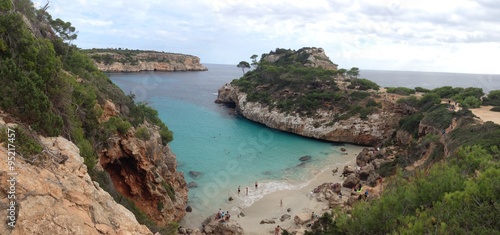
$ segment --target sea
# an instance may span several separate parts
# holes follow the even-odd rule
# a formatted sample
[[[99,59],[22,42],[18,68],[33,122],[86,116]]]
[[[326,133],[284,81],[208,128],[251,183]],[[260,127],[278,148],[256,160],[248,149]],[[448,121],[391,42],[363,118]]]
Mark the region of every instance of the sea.
[[[234,65],[205,64],[209,71],[165,72],[109,73],[109,78],[127,94],[134,94],[136,102],[144,102],[158,110],[160,117],[174,133],[174,140],[169,144],[177,157],[178,170],[184,173],[187,182],[198,186],[189,189],[188,205],[194,210],[184,218],[180,225],[197,226],[203,219],[219,210],[236,210],[247,207],[267,194],[279,190],[300,188],[306,186],[309,179],[329,166],[336,165],[341,168],[346,160],[340,149],[360,147],[342,143],[331,143],[274,130],[231,113],[227,107],[214,103],[219,87],[242,76],[242,71]],[[431,89],[442,86],[465,87],[481,87],[486,92],[500,89],[500,75],[469,74],[397,71],[361,70],[360,76],[373,81],[384,87],[400,86],[413,88],[418,86]],[[234,199],[239,208],[225,208],[230,197]],[[298,159],[304,156],[311,156],[310,160],[303,162]],[[238,186],[241,191],[238,195]],[[245,195],[248,187],[249,193]],[[254,188],[257,181],[258,187]]]

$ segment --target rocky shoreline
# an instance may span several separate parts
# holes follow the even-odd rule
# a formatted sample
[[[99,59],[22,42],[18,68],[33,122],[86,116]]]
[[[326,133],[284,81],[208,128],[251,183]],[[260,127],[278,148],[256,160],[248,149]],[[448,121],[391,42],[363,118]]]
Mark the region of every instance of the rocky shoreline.
[[[338,114],[333,110],[318,110],[314,117],[309,117],[301,116],[295,113],[288,113],[282,112],[275,108],[270,109],[269,107],[260,103],[247,101],[247,94],[239,90],[239,88],[231,84],[226,84],[218,90],[218,96],[215,102],[225,104],[234,108],[236,112],[248,119],[265,125],[271,128],[293,133],[304,136],[327,141],[348,143],[369,146],[378,146],[395,133],[401,113],[405,111],[398,108],[396,104],[387,100],[383,101],[386,108],[382,111],[368,115],[367,119],[362,119],[356,116],[351,117],[345,120],[341,120],[331,123]]]
[[[133,51],[128,54],[125,52],[116,50],[115,52],[111,51],[101,52],[89,52],[88,54],[100,71],[107,72],[129,72],[152,71],[206,71],[208,69],[200,63],[200,58],[196,56],[172,53],[156,52],[137,52]]]

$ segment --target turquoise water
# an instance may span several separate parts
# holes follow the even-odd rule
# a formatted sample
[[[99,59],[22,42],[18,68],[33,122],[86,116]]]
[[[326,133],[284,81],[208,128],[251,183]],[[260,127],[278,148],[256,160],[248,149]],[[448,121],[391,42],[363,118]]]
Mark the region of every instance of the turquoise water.
[[[184,223],[197,223],[224,205],[230,195],[237,200],[237,205],[241,207],[249,206],[264,195],[277,190],[303,187],[311,176],[324,168],[326,164],[335,165],[346,161],[344,155],[340,154],[340,147],[347,147],[351,145],[333,144],[273,130],[229,113],[227,108],[214,103],[218,88],[233,79],[241,76],[241,70],[224,65],[208,65],[208,72],[162,72],[116,73],[110,74],[110,78],[127,94],[134,93],[137,101],[146,102],[158,110],[161,118],[174,133],[174,139],[170,145],[178,160],[178,170],[184,172],[187,183],[194,182],[199,186],[190,189],[188,205],[193,206],[193,213],[189,213]],[[249,187],[249,195],[237,197],[237,187],[241,185],[241,195],[245,195],[246,187]],[[298,158],[308,155],[311,159],[303,164]],[[202,173],[196,178],[189,175],[190,170]],[[256,191],[253,184],[258,181],[259,186]]]
[[[265,194],[282,189],[299,188],[305,186],[309,177],[324,168],[327,164],[343,166],[339,162],[346,162],[339,150],[341,145],[323,142],[269,129],[264,126],[230,114],[228,109],[213,102],[216,98],[217,89],[227,82],[240,77],[242,73],[236,66],[222,65],[207,65],[209,71],[195,72],[158,72],[118,73],[110,74],[110,78],[128,94],[132,91],[136,96],[136,101],[146,102],[158,110],[161,118],[174,133],[174,139],[170,145],[177,156],[178,170],[185,173],[186,182],[196,182],[198,187],[190,189],[188,204],[193,207],[193,212],[188,214],[181,223],[185,225],[199,224],[203,219],[220,208],[229,209],[225,205],[229,196],[234,197],[238,206],[243,207],[249,206]],[[392,71],[369,71],[362,72],[363,76],[384,86],[400,86],[411,87],[420,86],[431,88],[447,85],[458,87],[479,86],[486,90],[500,89],[500,75],[486,75],[435,73]],[[308,154],[313,158],[304,164],[300,163],[299,158]],[[197,178],[188,175],[190,171],[202,172]],[[260,183],[256,191],[253,185],[256,180]],[[237,187],[241,186],[241,196],[237,195]],[[249,187],[249,195],[244,197],[246,187]],[[347,148],[352,145],[342,145]]]

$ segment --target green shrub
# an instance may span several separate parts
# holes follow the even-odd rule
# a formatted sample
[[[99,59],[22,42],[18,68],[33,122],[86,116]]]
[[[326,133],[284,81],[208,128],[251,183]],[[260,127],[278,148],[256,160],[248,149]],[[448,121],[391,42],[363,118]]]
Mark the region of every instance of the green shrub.
[[[426,93],[431,91],[432,90],[421,87],[415,87],[415,91],[418,92]]]
[[[167,192],[167,194],[170,198],[171,200],[175,202],[176,200],[175,192],[173,188],[170,184],[168,184],[164,181],[161,182],[161,183],[164,188]]]
[[[407,95],[415,94],[415,89],[403,87],[390,87],[386,89],[387,93],[392,93],[400,95],[404,95],[409,96]]]
[[[369,90],[367,89],[379,90],[380,86],[374,82],[371,81],[367,79],[361,78],[357,79],[354,79],[346,80],[350,82],[353,87],[348,89],[352,89],[356,86],[360,87],[359,88],[359,90]]]
[[[440,104],[442,105],[437,105],[429,110],[424,116],[422,120],[423,124],[435,127],[440,130],[445,129],[450,126],[453,118],[455,114],[455,112],[448,110],[447,105],[445,104]]]
[[[128,121],[122,121],[116,124],[116,128],[118,132],[119,133],[123,135],[127,133],[128,131],[132,126]]]
[[[150,139],[150,135],[149,130],[145,127],[141,127],[137,129],[135,135],[138,138],[144,141],[148,140]]]
[[[481,104],[481,100],[480,99],[473,96],[466,96],[464,100],[460,102],[460,104],[462,107],[469,108],[479,108]]]
[[[418,137],[419,125],[424,115],[420,112],[415,114],[401,118],[399,122],[399,128],[409,133],[414,137],[416,138]]]
[[[8,149],[8,144],[13,144],[16,152],[26,157],[27,157],[39,154],[43,151],[43,148],[38,142],[35,138],[22,128],[17,127],[8,132],[8,128],[0,128],[0,142],[4,143],[4,147]],[[14,134],[14,138],[8,138],[8,134]]]
[[[489,105],[496,106],[500,106],[500,90],[491,90],[487,96],[483,98],[483,105]]]

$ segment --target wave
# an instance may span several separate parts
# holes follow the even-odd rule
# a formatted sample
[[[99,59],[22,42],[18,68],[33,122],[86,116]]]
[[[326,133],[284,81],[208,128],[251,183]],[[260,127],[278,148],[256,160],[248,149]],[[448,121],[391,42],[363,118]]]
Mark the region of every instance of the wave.
[[[259,182],[257,190],[254,186],[249,187],[248,195],[246,195],[246,189],[242,188],[241,194],[236,196],[235,200],[237,200],[237,206],[233,206],[232,211],[240,211],[238,209],[250,207],[254,203],[262,199],[265,195],[270,194],[277,191],[288,190],[294,190],[302,188],[308,185],[309,182],[293,183],[288,182],[284,181],[262,181],[264,182]]]

